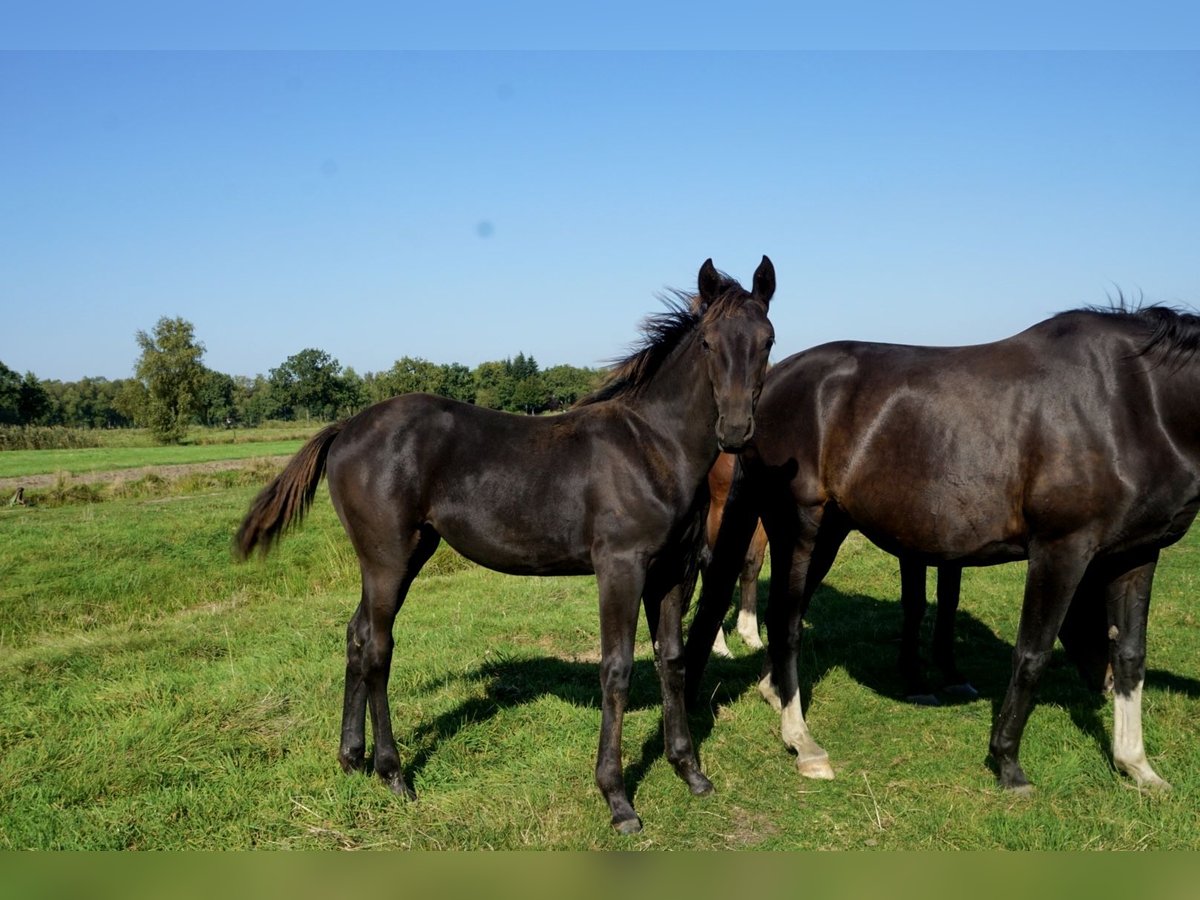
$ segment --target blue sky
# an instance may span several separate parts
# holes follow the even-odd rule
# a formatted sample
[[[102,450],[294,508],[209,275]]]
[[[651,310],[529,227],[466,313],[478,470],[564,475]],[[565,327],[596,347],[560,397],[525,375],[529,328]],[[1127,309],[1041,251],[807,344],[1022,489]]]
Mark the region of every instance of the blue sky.
[[[498,50],[422,51],[227,50],[197,39],[185,49],[146,50],[172,41],[123,39],[126,50],[83,50],[67,38],[0,50],[0,362],[43,378],[128,377],[137,356],[134,333],[165,315],[191,320],[213,369],[240,375],[264,373],[304,347],[320,348],[360,372],[384,370],[403,354],[471,365],[524,352],[543,364],[599,365],[623,352],[665,287],[690,288],[705,257],[746,283],[764,252],[777,266],[775,359],[824,341],[848,338],[942,345],[1000,339],[1064,308],[1104,302],[1117,292],[1200,307],[1200,53],[1186,49],[946,49],[758,51]]]

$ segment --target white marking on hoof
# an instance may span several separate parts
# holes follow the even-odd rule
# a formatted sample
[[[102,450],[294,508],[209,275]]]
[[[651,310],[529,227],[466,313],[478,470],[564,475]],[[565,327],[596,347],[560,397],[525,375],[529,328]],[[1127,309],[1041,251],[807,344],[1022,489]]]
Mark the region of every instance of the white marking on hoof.
[[[802,760],[798,755],[796,765],[800,775],[806,778],[817,780],[833,780],[835,776],[827,754],[823,752],[818,756]]]
[[[782,713],[782,702],[777,690],[772,681],[770,672],[758,682],[758,690],[760,694],[772,707],[777,712]]]
[[[1148,760],[1144,749],[1141,718],[1141,703],[1143,682],[1139,683],[1128,695],[1116,693],[1114,697],[1113,759],[1116,767],[1134,779],[1139,788],[1155,791],[1168,791],[1172,787],[1155,772]]]
[[[933,694],[928,693],[924,694],[918,694],[908,695],[906,698],[908,702],[918,705],[935,707],[940,705],[940,700]]]
[[[725,634],[722,627],[718,632],[713,644],[712,653],[716,656],[722,658],[729,659],[733,656],[727,645]]]
[[[760,649],[764,646],[759,635],[757,618],[755,614],[744,611],[739,611],[737,626],[737,631],[747,646],[753,649]]]

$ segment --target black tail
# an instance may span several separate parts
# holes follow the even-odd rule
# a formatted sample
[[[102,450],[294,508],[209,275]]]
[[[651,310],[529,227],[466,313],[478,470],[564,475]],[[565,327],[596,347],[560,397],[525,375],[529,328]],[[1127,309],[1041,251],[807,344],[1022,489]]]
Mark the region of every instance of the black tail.
[[[243,561],[257,548],[265,555],[290,525],[301,522],[311,503],[324,472],[329,449],[342,427],[342,422],[326,427],[301,448],[281,473],[254,500],[235,537],[235,555]]]

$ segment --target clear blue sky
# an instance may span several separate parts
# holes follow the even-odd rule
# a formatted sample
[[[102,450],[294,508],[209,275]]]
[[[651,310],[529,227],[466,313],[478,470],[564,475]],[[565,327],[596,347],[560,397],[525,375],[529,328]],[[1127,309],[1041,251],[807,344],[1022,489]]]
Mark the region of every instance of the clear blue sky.
[[[776,358],[840,337],[942,345],[1000,339],[1064,308],[1104,302],[1119,289],[1151,300],[1200,306],[1200,52],[1158,48],[1131,29],[1133,50],[986,49],[759,52],[485,51],[486,35],[472,34],[459,51],[240,52],[214,49],[221,41],[117,40],[118,34],[0,42],[0,362],[41,378],[128,377],[138,354],[133,334],[165,315],[191,320],[212,368],[235,375],[263,374],[306,346],[323,349],[359,372],[383,370],[403,354],[470,365],[525,352],[543,364],[599,365],[623,352],[664,287],[690,288],[705,257],[746,283],[764,252],[777,265]],[[527,46],[551,46],[561,35],[532,33]],[[769,19],[754,25],[775,41]]]

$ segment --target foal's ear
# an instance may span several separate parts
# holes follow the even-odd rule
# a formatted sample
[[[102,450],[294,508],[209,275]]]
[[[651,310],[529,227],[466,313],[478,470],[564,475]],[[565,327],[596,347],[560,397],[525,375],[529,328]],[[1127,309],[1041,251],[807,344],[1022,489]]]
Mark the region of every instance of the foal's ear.
[[[754,298],[760,301],[765,305],[769,305],[776,288],[776,278],[773,264],[765,254],[754,275],[753,281],[752,294]]]
[[[698,280],[698,294],[702,305],[706,306],[716,299],[720,291],[722,279],[715,267],[711,257],[704,262],[699,271]]]

